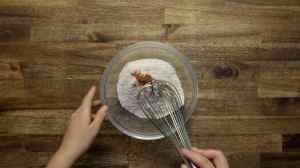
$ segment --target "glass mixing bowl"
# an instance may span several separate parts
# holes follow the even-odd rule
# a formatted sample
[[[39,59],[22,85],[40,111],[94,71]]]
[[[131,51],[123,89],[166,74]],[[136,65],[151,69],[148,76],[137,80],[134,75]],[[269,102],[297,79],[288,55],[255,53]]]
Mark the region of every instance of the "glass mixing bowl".
[[[114,126],[127,135],[138,139],[147,140],[153,140],[165,137],[152,125],[152,123],[146,119],[140,118],[129,112],[121,106],[118,100],[117,89],[117,85],[119,74],[124,66],[127,62],[134,61],[139,59],[154,58],[163,60],[171,64],[174,68],[181,83],[184,94],[184,111],[183,113],[186,121],[190,118],[196,106],[197,100],[198,84],[195,72],[192,67],[188,62],[187,58],[183,55],[171,45],[158,42],[141,42],[134,44],[127,47],[118,52],[109,63],[102,77],[100,85],[100,95],[103,103],[109,106],[109,110],[107,114],[108,118]]]

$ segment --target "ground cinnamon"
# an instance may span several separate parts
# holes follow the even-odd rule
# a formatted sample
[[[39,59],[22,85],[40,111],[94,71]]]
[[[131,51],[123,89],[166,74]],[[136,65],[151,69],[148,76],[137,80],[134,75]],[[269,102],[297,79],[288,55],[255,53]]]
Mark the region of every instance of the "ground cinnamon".
[[[146,74],[144,74],[139,71],[134,71],[131,75],[135,77],[137,81],[140,86],[143,86],[148,83],[152,81],[154,79],[150,76],[152,75]]]

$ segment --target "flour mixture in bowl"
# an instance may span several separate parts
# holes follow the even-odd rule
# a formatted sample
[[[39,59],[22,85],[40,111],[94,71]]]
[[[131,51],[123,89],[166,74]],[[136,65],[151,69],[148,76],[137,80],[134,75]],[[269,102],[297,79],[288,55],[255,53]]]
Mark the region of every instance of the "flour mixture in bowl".
[[[188,61],[188,57],[186,57],[170,44],[157,42],[140,42],[128,46],[119,51],[108,64],[101,78],[100,87],[100,95],[102,103],[109,106],[107,117],[112,124],[118,129],[125,134],[132,137],[145,140],[152,140],[159,139],[164,137],[158,129],[147,119],[139,105],[137,98],[140,89],[145,87],[143,85],[148,82],[154,80],[163,80],[173,84],[177,89],[183,100],[184,98],[183,108],[184,121],[188,121],[196,107],[197,101],[198,86],[197,77],[191,65]]]
[[[145,84],[153,79],[158,80],[162,80],[167,81],[173,84],[178,90],[183,101],[184,99],[184,93],[182,88],[181,83],[176,73],[176,70],[167,62],[160,59],[141,59],[132,61],[125,64],[119,75],[119,78],[117,84],[117,90],[118,98],[122,107],[128,111],[141,118],[146,118],[143,112],[138,103],[137,96],[139,91]]]

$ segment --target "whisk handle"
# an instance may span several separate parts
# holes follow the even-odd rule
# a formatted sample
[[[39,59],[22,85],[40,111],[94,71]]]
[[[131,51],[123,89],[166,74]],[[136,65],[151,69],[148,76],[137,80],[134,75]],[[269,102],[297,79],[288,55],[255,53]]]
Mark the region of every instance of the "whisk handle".
[[[189,167],[187,168],[198,168],[193,162],[186,159],[184,159],[185,164]]]
[[[190,162],[190,167],[193,168],[197,168],[197,166]]]
[[[184,162],[188,167],[189,168],[198,168],[193,162],[187,159],[180,153],[181,156]]]

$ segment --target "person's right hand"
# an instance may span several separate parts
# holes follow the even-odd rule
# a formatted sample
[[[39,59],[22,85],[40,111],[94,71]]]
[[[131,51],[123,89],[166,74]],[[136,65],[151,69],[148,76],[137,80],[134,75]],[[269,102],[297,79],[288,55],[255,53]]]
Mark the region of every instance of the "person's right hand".
[[[198,168],[229,168],[229,166],[226,158],[222,152],[221,151],[209,149],[210,150],[204,150],[196,148],[192,148],[191,150],[184,149],[182,150],[182,154],[188,159],[194,163]],[[181,168],[187,168],[187,166],[186,165],[182,165]]]

